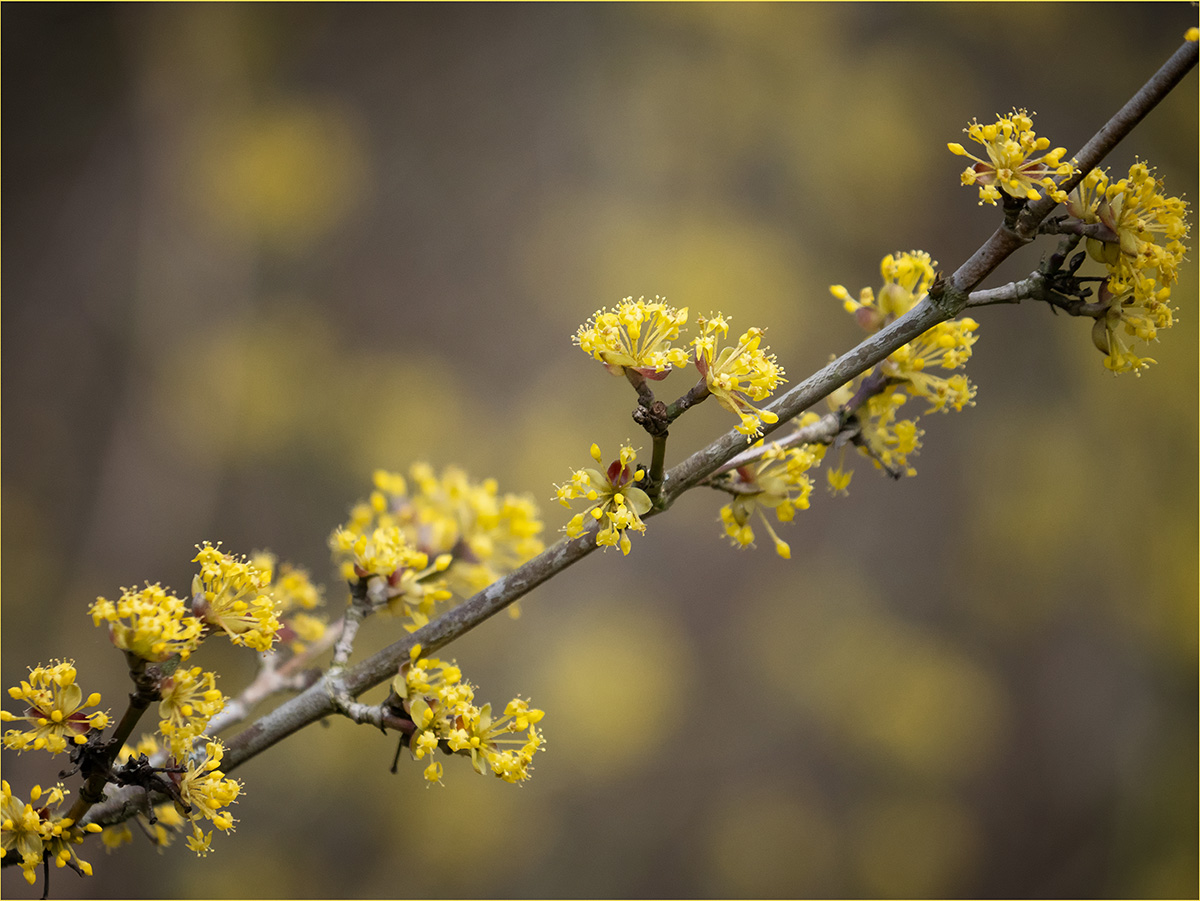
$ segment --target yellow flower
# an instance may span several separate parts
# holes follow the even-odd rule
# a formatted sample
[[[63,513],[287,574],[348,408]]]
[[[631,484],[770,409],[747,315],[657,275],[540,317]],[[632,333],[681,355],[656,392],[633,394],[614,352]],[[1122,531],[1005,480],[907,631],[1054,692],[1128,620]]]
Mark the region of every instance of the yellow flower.
[[[501,717],[493,719],[490,705],[474,706],[474,688],[463,679],[459,667],[435,658],[420,658],[421,648],[418,644],[410,650],[410,657],[392,683],[393,690],[402,700],[415,728],[408,744],[414,760],[421,760],[442,747],[471,758],[475,770],[481,774],[491,771],[504,781],[519,782],[528,779],[533,756],[544,741],[534,726],[544,717],[544,712],[518,697],[510,701]],[[423,774],[429,782],[440,782],[443,772],[441,765],[431,761]]]
[[[728,337],[729,325],[727,318],[718,313],[709,318],[699,317],[702,334],[692,340],[696,367],[706,383],[708,390],[724,408],[738,415],[741,421],[737,428],[750,442],[762,432],[762,423],[777,423],[778,415],[757,408],[749,401],[762,402],[785,380],[783,368],[778,365],[775,356],[760,346],[764,331],[754,326],[742,334],[736,346],[724,348],[718,351],[719,340]]]
[[[321,605],[323,601],[323,588],[313,583],[307,571],[285,562],[276,567],[275,555],[261,551],[251,556],[251,563],[265,573],[273,596],[278,606],[279,615],[283,615],[297,609],[311,610]]]
[[[846,471],[841,466],[827,470],[827,479],[831,493],[835,495],[844,495],[848,494],[848,487],[853,475],[853,471]]]
[[[0,722],[27,722],[30,728],[23,730],[8,730],[3,737],[3,746],[20,752],[27,749],[46,750],[55,755],[66,750],[69,743],[85,744],[89,730],[106,728],[110,721],[106,712],[85,713],[81,708],[99,705],[101,697],[97,692],[85,697],[76,682],[76,671],[72,661],[58,661],[49,666],[30,669],[30,679],[8,690],[14,700],[27,702],[25,713],[19,716],[0,710]]]
[[[1179,198],[1167,196],[1163,190],[1163,183],[1144,162],[1135,162],[1129,169],[1128,177],[1112,183],[1105,171],[1093,169],[1068,199],[1068,212],[1085,223],[1102,223],[1113,236],[1108,240],[1089,238],[1087,244],[1089,255],[1109,268],[1111,289],[1117,295],[1131,289],[1143,295],[1154,294],[1156,285],[1169,286],[1177,282],[1177,272],[1187,250],[1183,242],[1190,230],[1186,221],[1188,203]]]
[[[978,324],[968,316],[940,323],[891,354],[876,370],[839,389],[828,399],[834,409],[851,401],[864,387],[869,389],[855,412],[860,429],[857,444],[876,466],[896,476],[916,474],[907,459],[918,451],[923,431],[916,426],[917,418],[897,419],[898,410],[910,396],[921,397],[930,404],[926,412],[943,412],[974,406],[975,387],[964,374],[953,371],[962,368],[970,358]],[[936,275],[936,263],[923,250],[887,255],[880,263],[884,282],[877,295],[871,287],[863,288],[856,301],[842,285],[831,286],[831,292],[866,330],[873,333],[908,311],[926,294]],[[839,467],[827,473],[834,494],[845,493],[851,476]]]
[[[774,509],[778,522],[792,521],[797,509],[807,509],[813,485],[807,471],[819,463],[825,452],[824,445],[803,445],[789,450],[772,443],[755,459],[731,471],[725,481],[718,485],[733,493],[734,499],[720,510],[720,515],[727,535],[735,545],[744,547],[753,545],[755,535],[749,521],[756,511],[772,539],[777,553],[785,559],[790,558],[790,546],[778,536],[765,516],[764,509]]]
[[[1173,321],[1171,308],[1166,304],[1166,294],[1162,295],[1162,299],[1148,298],[1139,304],[1137,295],[1131,292],[1115,296],[1106,282],[1100,286],[1098,302],[1106,309],[1095,321],[1092,331],[1093,344],[1105,355],[1104,366],[1115,374],[1131,371],[1140,376],[1141,370],[1158,361],[1148,357],[1141,357],[1134,353],[1127,338],[1135,337],[1145,341],[1156,340],[1157,329],[1170,327]]]
[[[907,399],[905,395],[897,392],[895,388],[889,388],[867,400],[859,415],[863,451],[871,458],[876,468],[881,468],[896,476],[902,475],[915,476],[917,471],[909,463],[909,458],[919,451],[924,431],[917,427],[917,418],[907,419],[897,419],[897,412]]]
[[[619,459],[611,462],[603,474],[597,469],[587,468],[574,471],[569,482],[555,486],[557,498],[563,506],[570,507],[571,500],[581,497],[593,503],[581,513],[576,514],[564,529],[571,539],[583,533],[586,515],[602,524],[597,534],[597,545],[602,547],[619,546],[623,554],[627,555],[632,547],[627,530],[644,532],[646,527],[641,517],[651,509],[652,503],[648,495],[635,484],[644,478],[645,472],[636,466],[636,453],[630,445],[620,448]],[[602,454],[597,444],[591,446],[591,455],[598,465],[602,463]]]
[[[1036,155],[1050,147],[1049,139],[1037,137],[1032,128],[1031,113],[1016,109],[1008,116],[998,116],[994,124],[981,125],[975,120],[964,130],[972,141],[983,146],[987,153],[986,161],[969,153],[960,143],[947,144],[952,153],[972,159],[976,162],[962,173],[961,180],[964,185],[980,184],[980,204],[986,202],[994,205],[1001,196],[1001,191],[1019,200],[1036,200],[1041,198],[1040,188],[1047,191],[1053,199],[1063,203],[1067,197],[1057,186],[1054,175],[1060,178],[1070,176],[1075,170],[1073,163],[1061,161],[1066,151],[1062,147]]]
[[[0,783],[0,849],[6,858],[11,852],[20,855],[20,864],[25,880],[32,885],[36,880],[37,869],[42,863],[44,849],[43,821],[33,806],[13,795],[9,783],[5,780]]]
[[[156,583],[136,591],[124,587],[119,599],[112,601],[99,597],[89,610],[95,625],[105,622],[109,624],[110,637],[115,646],[147,661],[161,662],[177,654],[185,660],[202,640],[204,624],[190,614],[184,601],[163,589]]]
[[[462,469],[451,466],[444,469],[440,477],[426,464],[417,463],[409,469],[415,488],[406,511],[402,501],[397,505],[411,530],[437,554],[451,554],[451,562],[446,571],[447,583],[462,596],[470,596],[542,551],[545,546],[538,536],[543,528],[537,504],[529,496],[500,493],[494,478],[474,483]]]
[[[160,684],[161,700],[159,705],[160,731],[170,744],[172,754],[179,759],[184,759],[190,751],[193,740],[202,734],[212,716],[223,708],[226,700],[220,691],[215,688],[215,674],[204,671],[199,667],[188,668],[180,667]]]
[[[258,569],[267,580],[270,594],[276,605],[276,615],[281,624],[277,637],[281,642],[286,642],[294,655],[303,652],[308,643],[316,641],[324,634],[327,623],[321,618],[302,611],[311,611],[323,604],[323,588],[313,583],[307,571],[287,563],[278,564],[276,556],[268,551],[256,551],[250,557],[251,565]]]
[[[846,288],[840,285],[831,286],[830,292],[842,302],[844,310],[853,315],[866,332],[873,333],[908,310],[926,293],[936,276],[936,263],[927,252],[915,250],[910,252],[887,255],[882,259],[880,269],[884,282],[877,301],[872,287],[866,287],[861,290],[857,301],[852,298]]]
[[[532,723],[541,719],[543,712],[539,710],[528,711],[521,720],[508,713],[493,720],[491,705],[486,704],[482,707],[460,706],[455,717],[456,728],[451,730],[448,743],[452,751],[469,755],[477,773],[486,774],[490,769],[499,778],[511,783],[528,780],[533,755],[544,741]],[[524,737],[510,737],[527,729],[529,733]]]
[[[224,553],[206,541],[192,561],[201,563],[200,573],[193,578],[192,612],[208,625],[222,629],[234,644],[250,647],[259,651],[270,651],[280,626],[277,616],[277,603],[269,592],[269,572],[261,571],[246,559]]]
[[[416,629],[433,615],[435,602],[450,599],[452,590],[465,597],[470,596],[542,551],[544,546],[538,535],[543,528],[536,505],[528,497],[501,493],[494,478],[475,483],[460,468],[449,466],[439,475],[426,463],[412,464],[410,478],[378,469],[369,499],[353,508],[350,519],[331,536],[330,543],[348,581],[380,575],[388,584],[379,588],[393,612],[411,618],[405,628]]]
[[[909,394],[925,398],[930,404],[929,412],[961,409],[973,404],[975,389],[963,375],[946,377],[929,372],[934,367],[950,371],[963,367],[970,357],[976,338],[977,322],[968,316],[938,324],[890,355],[879,369],[892,385],[902,385]],[[926,294],[935,276],[936,263],[922,250],[895,255],[889,254],[881,261],[881,273],[884,279],[877,302],[871,288],[864,288],[855,302],[843,286],[832,286],[831,291],[868,331],[874,332],[910,309]]]
[[[293,653],[301,653],[311,644],[318,641],[324,636],[328,626],[324,619],[301,612],[293,614],[285,619],[280,635],[282,639],[288,641]]]
[[[197,825],[196,820],[201,817],[209,820],[220,831],[232,831],[235,820],[225,808],[234,803],[241,790],[241,783],[234,779],[227,779],[219,768],[225,750],[219,742],[207,742],[205,757],[201,760],[187,759],[186,769],[180,779],[180,797],[183,806],[180,813],[192,821],[193,833],[187,845],[201,857],[209,851],[212,833],[206,833]]]
[[[1122,334],[1148,342],[1157,340],[1158,332],[1174,326],[1174,315],[1168,299],[1187,248],[1183,242],[1189,235],[1186,201],[1165,195],[1162,181],[1155,178],[1147,165],[1138,161],[1130,167],[1128,177],[1112,183],[1105,171],[1094,168],[1071,194],[1067,206],[1072,216],[1086,224],[1102,226],[1099,236],[1087,238],[1088,255],[1105,265],[1109,277],[1100,290],[1100,303],[1106,308],[1093,329],[1093,342],[1107,357],[1104,365],[1115,373],[1133,371],[1138,374],[1154,360],[1133,353]]]
[[[39,786],[35,786],[30,793],[31,802],[43,802],[42,806],[35,808],[33,803],[26,803],[14,795],[8,782],[3,780],[0,784],[0,857],[7,858],[10,853],[18,854],[24,877],[29,884],[36,882],[36,874],[44,859],[54,860],[56,867],[70,866],[83,875],[92,875],[92,868],[89,863],[78,858],[73,846],[82,842],[84,830],[75,827],[72,819],[57,814],[57,809],[67,794],[60,783],[46,792]],[[86,832],[99,832],[101,827],[94,825],[87,826]]]
[[[679,337],[680,327],[687,322],[688,308],[677,309],[668,305],[657,295],[654,302],[646,302],[644,297],[634,301],[631,297],[625,298],[614,310],[600,309],[573,336],[573,342],[595,359],[604,363],[611,373],[622,376],[626,368],[634,369],[646,378],[658,380],[664,378],[673,367],[685,367],[689,361],[687,352],[670,344]]]
[[[463,685],[461,671],[456,664],[444,662],[438,658],[420,657],[421,646],[417,644],[410,651],[410,661],[402,666],[400,675],[394,679],[392,687],[401,699],[415,698],[429,694],[435,695],[444,702],[450,692],[455,692],[455,701],[459,700],[458,689],[451,687]]]
[[[422,569],[428,565],[428,555],[411,546],[399,526],[391,525],[359,533],[343,527],[336,530],[330,538],[330,544],[336,555],[346,558],[342,564],[342,575],[349,581],[372,576],[392,577],[398,570],[409,568]]]

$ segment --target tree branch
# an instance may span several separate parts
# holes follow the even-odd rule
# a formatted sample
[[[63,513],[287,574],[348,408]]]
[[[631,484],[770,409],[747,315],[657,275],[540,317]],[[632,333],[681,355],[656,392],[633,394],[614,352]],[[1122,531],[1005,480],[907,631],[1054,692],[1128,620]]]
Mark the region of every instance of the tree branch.
[[[1074,157],[1079,171],[1060,186],[1068,194],[1183,78],[1197,63],[1200,45],[1194,42],[1185,42],[1158,71],[1084,146]],[[1052,198],[1044,197],[1027,206],[1018,218],[1015,229],[999,228],[949,279],[954,292],[969,293],[1011,253],[1035,237],[1040,226],[1057,204]]]
[[[414,644],[420,643],[425,652],[434,652],[508,606],[557,573],[595,551],[595,525],[579,537],[562,540],[452,610],[341,674],[327,674],[304,692],[262,717],[229,741],[224,768],[230,771],[269,747],[311,723],[339,710],[347,697],[354,697],[394,675]],[[939,278],[932,290],[909,311],[847,353],[793,387],[768,407],[780,421],[763,429],[766,436],[930,328],[957,315],[969,303],[969,292],[1018,248],[1031,241],[1056,204],[1049,197],[1025,206],[1011,227],[1001,225],[975,253],[948,278]],[[1081,171],[1062,186],[1069,191],[1197,64],[1197,44],[1185,43],[1144,86],[1075,156]],[[732,430],[666,472],[659,505],[648,516],[665,509],[684,492],[722,468],[747,448],[744,435]]]

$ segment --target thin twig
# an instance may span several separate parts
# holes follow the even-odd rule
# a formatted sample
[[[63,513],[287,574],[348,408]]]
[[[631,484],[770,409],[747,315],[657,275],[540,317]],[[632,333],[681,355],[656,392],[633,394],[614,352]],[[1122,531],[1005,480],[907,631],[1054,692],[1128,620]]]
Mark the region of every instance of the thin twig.
[[[753,447],[737,455],[722,465],[714,472],[714,476],[720,475],[757,460],[772,446],[786,449],[805,444],[831,444],[841,430],[841,418],[838,413],[831,412],[822,416],[819,420],[760,447]]]

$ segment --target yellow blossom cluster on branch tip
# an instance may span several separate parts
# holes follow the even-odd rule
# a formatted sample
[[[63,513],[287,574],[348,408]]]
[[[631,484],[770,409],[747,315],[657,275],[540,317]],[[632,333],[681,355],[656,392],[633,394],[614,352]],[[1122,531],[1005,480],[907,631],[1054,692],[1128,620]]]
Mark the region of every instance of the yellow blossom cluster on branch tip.
[[[614,375],[623,375],[626,368],[634,369],[646,378],[658,380],[665,377],[673,367],[685,367],[690,360],[686,350],[672,346],[671,342],[679,338],[680,328],[688,319],[688,308],[673,308],[656,296],[653,302],[627,297],[611,311],[606,308],[597,311],[573,336],[573,342],[595,359],[604,363]]]
[[[948,149],[955,154],[976,161],[962,173],[961,180],[964,185],[980,184],[980,203],[995,204],[1001,197],[1001,191],[1019,200],[1038,200],[1041,196],[1039,189],[1046,190],[1053,199],[1063,203],[1067,197],[1058,187],[1055,178],[1068,178],[1075,170],[1074,163],[1061,161],[1066,151],[1061,147],[1036,156],[1050,146],[1049,140],[1033,133],[1031,115],[1025,109],[1015,110],[1007,116],[998,116],[995,123],[983,125],[973,120],[964,131],[972,141],[983,146],[989,159],[984,160],[968,152],[960,143],[948,143]]]
[[[657,297],[653,303],[627,298],[612,312],[605,309],[596,312],[577,332],[573,341],[618,376],[631,369],[645,378],[661,380],[673,369],[686,366],[689,360],[693,361],[707,388],[723,407],[740,416],[738,431],[746,435],[748,442],[762,433],[762,423],[778,422],[776,415],[758,409],[753,405],[766,399],[785,378],[783,369],[761,343],[764,329],[753,327],[741,335],[737,345],[718,349],[720,341],[728,337],[729,319],[721,314],[697,318],[701,334],[690,341],[690,353],[670,343],[678,339],[688,317],[688,308],[674,309]]]
[[[68,865],[83,875],[92,875],[92,866],[76,856],[74,846],[82,842],[84,832],[99,832],[102,828],[92,823],[82,829],[75,827],[71,818],[58,815],[56,809],[63,801],[67,793],[59,783],[45,793],[40,786],[34,786],[30,794],[30,802],[24,802],[13,794],[7,780],[0,782],[0,858],[7,858],[11,854],[20,855],[19,865],[27,882],[33,884],[44,859],[51,859],[59,869]]]
[[[227,554],[209,542],[204,542],[193,561],[201,564],[201,571],[193,579],[192,613],[210,626],[223,630],[234,644],[250,647],[259,651],[270,651],[280,626],[277,616],[277,604],[269,589],[270,573],[261,571],[245,558]]]
[[[185,660],[201,642],[205,625],[191,614],[183,600],[169,593],[156,582],[138,590],[123,588],[121,596],[113,602],[100,596],[89,610],[95,624],[108,623],[111,640],[115,646],[140,658],[152,662],[161,662],[177,654]]]
[[[168,743],[172,754],[178,759],[185,759],[190,752],[195,739],[202,735],[210,719],[224,707],[226,699],[215,686],[216,675],[196,667],[178,667],[158,684],[161,698],[158,710],[160,720],[159,730]]]
[[[783,369],[761,343],[764,330],[753,326],[739,337],[737,345],[718,349],[729,332],[729,319],[718,312],[709,318],[699,317],[702,334],[692,340],[697,369],[704,378],[709,391],[725,409],[738,415],[741,421],[735,430],[747,436],[748,443],[762,433],[762,423],[777,423],[778,415],[756,408],[751,402],[763,402],[785,378]]]
[[[626,556],[632,548],[628,530],[644,532],[646,527],[641,517],[651,509],[652,503],[648,495],[635,484],[645,478],[644,470],[636,466],[636,452],[629,444],[621,447],[618,459],[611,462],[604,472],[591,467],[573,471],[570,481],[556,486],[556,497],[563,506],[569,508],[573,499],[581,498],[593,502],[584,511],[573,516],[564,529],[568,537],[573,539],[584,532],[586,516],[601,523],[596,540],[600,547],[618,546]],[[590,454],[597,463],[602,465],[603,459],[599,446],[593,443]]]
[[[55,661],[50,665],[31,668],[29,679],[8,690],[10,697],[27,705],[22,716],[0,709],[0,722],[28,724],[25,729],[9,729],[3,735],[3,746],[20,752],[26,750],[46,750],[54,756],[68,749],[68,744],[85,744],[90,730],[102,730],[108,726],[110,719],[107,713],[98,711],[87,714],[82,708],[96,706],[102,701],[99,692],[86,696],[76,682],[77,674],[73,661]]]
[[[382,592],[376,599],[386,600],[390,613],[409,619],[404,628],[414,631],[428,622],[437,602],[453,597],[443,578],[438,577],[449,565],[452,559],[450,554],[440,555],[431,566],[427,554],[412,547],[399,525],[377,526],[366,533],[354,532],[351,527],[338,527],[330,538],[335,560],[342,558],[342,576],[352,583],[365,579]]]
[[[930,404],[926,412],[944,412],[974,405],[975,387],[963,373],[953,372],[963,367],[971,355],[978,324],[968,316],[940,323],[891,354],[871,373],[862,376],[833,392],[827,401],[834,410],[851,401],[869,378],[873,387],[857,412],[861,438],[860,449],[879,467],[896,474],[916,475],[907,458],[918,451],[923,431],[916,426],[917,417],[899,420],[897,413],[910,396],[923,398]],[[929,290],[936,274],[936,263],[923,250],[887,255],[880,263],[884,282],[877,295],[871,287],[863,288],[856,301],[842,285],[831,286],[831,292],[864,329],[872,334],[913,307]],[[827,472],[832,491],[845,494],[850,478],[841,463]],[[932,373],[934,367],[950,374]]]
[[[1107,234],[1086,238],[1089,256],[1106,266],[1108,278],[1100,292],[1100,300],[1108,306],[1093,328],[1093,342],[1106,355],[1105,366],[1115,373],[1139,372],[1155,360],[1135,355],[1122,335],[1148,342],[1156,341],[1158,332],[1175,324],[1169,296],[1187,249],[1183,242],[1188,237],[1187,202],[1164,194],[1163,183],[1144,162],[1134,162],[1126,177],[1113,183],[1105,170],[1092,169],[1066,201],[1069,214],[1084,223],[1102,225]]]
[[[909,458],[919,451],[924,430],[917,427],[917,417],[910,419],[899,419],[896,414],[906,401],[906,396],[892,389],[886,390],[867,399],[859,416],[864,454],[870,457],[876,467],[892,473],[901,473],[910,477],[916,475],[916,469],[909,464]],[[840,486],[843,494],[850,478],[844,475],[844,466],[839,466],[836,473],[831,471],[828,476],[831,488],[836,495]]]
[[[220,830],[232,828],[232,818],[223,809],[240,793],[240,783],[223,777],[218,767],[223,753],[219,745],[209,742],[206,756],[197,761],[192,750],[213,716],[224,707],[226,699],[215,686],[216,675],[197,667],[181,666],[208,633],[220,628],[237,644],[268,652],[280,627],[276,612],[293,608],[314,609],[321,597],[304,572],[284,565],[278,568],[281,602],[271,596],[271,580],[276,574],[275,557],[262,551],[252,561],[226,554],[207,541],[193,560],[202,566],[192,585],[194,594],[190,605],[154,583],[140,590],[124,589],[116,601],[100,598],[88,609],[95,625],[107,625],[113,643],[131,658],[131,672],[153,677],[165,758],[181,761],[177,809],[159,805],[157,818],[143,822],[144,830],[159,846],[169,843],[173,828],[197,817],[209,818]],[[32,669],[28,680],[9,690],[11,696],[28,704],[23,716],[0,710],[0,720],[27,724],[25,729],[9,729],[2,738],[6,748],[44,750],[56,754],[87,741],[111,723],[107,712],[86,712],[83,708],[100,704],[99,693],[85,699],[72,661],[55,661]],[[84,833],[46,807],[37,810],[14,799],[5,783],[4,854],[18,850],[28,879],[43,858],[90,874],[90,867],[75,857],[73,847]],[[88,826],[86,831],[103,832],[102,841],[111,849],[132,837],[127,827]],[[127,766],[133,756],[159,754],[159,743],[146,737],[134,748],[124,748],[119,758]],[[211,838],[194,825],[190,846],[199,853],[207,853]],[[308,614],[296,614],[312,621],[297,627],[316,637],[324,625]],[[136,660],[159,664],[148,670]],[[31,799],[37,801],[41,790],[35,787]],[[61,800],[61,791],[50,801]]]
[[[235,820],[225,808],[234,802],[241,790],[241,783],[234,779],[227,779],[219,768],[224,754],[224,748],[219,742],[211,741],[206,744],[206,753],[202,759],[188,759],[179,784],[182,805],[178,812],[192,822],[193,833],[187,842],[189,848],[204,857],[210,849],[212,832],[205,833],[195,821],[200,817],[207,819],[220,831],[232,831]]]
[[[453,560],[445,573],[450,589],[464,597],[473,595],[542,551],[545,545],[539,536],[544,528],[536,502],[528,495],[500,494],[495,478],[473,483],[462,469],[448,465],[439,477],[427,463],[417,463],[409,468],[413,487],[406,506],[398,495],[392,494],[392,503],[400,507],[398,518],[414,533],[419,543],[428,543],[431,554],[452,554]]]
[[[390,578],[403,569],[423,569],[428,566],[429,558],[427,554],[410,545],[402,530],[397,525],[385,525],[359,531],[344,526],[336,529],[329,540],[336,557],[343,557],[340,574],[348,581],[380,576]]]
[[[408,744],[415,760],[431,758],[423,774],[428,782],[440,782],[445,768],[431,757],[439,748],[469,757],[476,772],[482,774],[489,772],[509,783],[523,782],[529,778],[534,754],[543,747],[544,739],[535,726],[545,716],[542,710],[530,707],[526,701],[516,697],[508,703],[502,716],[494,717],[490,704],[475,706],[474,687],[464,680],[457,665],[434,658],[421,658],[421,645],[415,645],[410,651],[410,659],[393,680],[392,687],[416,726]]]
[[[726,484],[727,489],[734,493],[733,500],[719,511],[727,535],[736,546],[752,546],[755,538],[750,519],[756,512],[770,536],[780,557],[790,559],[790,546],[778,536],[765,515],[765,510],[773,509],[779,522],[791,522],[797,509],[807,509],[813,485],[808,471],[819,464],[826,450],[824,444],[806,445],[785,449],[773,443],[756,459],[733,470]],[[755,446],[763,445],[760,440]]]
[[[495,479],[473,482],[462,469],[450,466],[439,477],[428,464],[419,462],[410,467],[409,477],[379,469],[374,475],[374,489],[367,500],[353,507],[349,520],[335,531],[330,541],[336,557],[343,558],[343,574],[349,581],[380,576],[380,587],[392,612],[409,618],[406,628],[414,630],[428,622],[436,603],[451,598],[453,593],[469,597],[545,549],[539,535],[543,527],[536,504],[526,495],[500,494]],[[354,547],[368,547],[377,538],[397,550],[395,559],[368,560],[354,556]]]

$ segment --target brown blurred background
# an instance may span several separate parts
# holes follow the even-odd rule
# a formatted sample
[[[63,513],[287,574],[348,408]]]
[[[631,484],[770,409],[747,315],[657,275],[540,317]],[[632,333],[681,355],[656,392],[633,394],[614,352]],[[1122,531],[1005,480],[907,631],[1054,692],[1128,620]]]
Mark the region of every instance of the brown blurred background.
[[[876,285],[883,254],[920,247],[953,269],[993,230],[998,216],[957,183],[962,162],[944,150],[970,120],[1026,106],[1051,142],[1075,151],[1180,43],[1194,5],[1113,4],[1050,5],[4,5],[3,685],[56,655],[77,658],[83,682],[117,712],[127,690],[121,664],[84,612],[94,598],[149,579],[187,591],[195,542],[219,539],[238,552],[265,547],[311,569],[340,604],[324,540],[379,467],[455,463],[541,500],[550,539],[570,515],[552,502],[552,484],[587,462],[589,444],[645,443],[629,418],[634,393],[572,347],[569,336],[596,308],[641,293],[769,329],[768,340],[795,382],[860,337],[827,287]],[[1141,378],[1110,376],[1083,323],[1032,305],[984,309],[971,373],[979,405],[961,414],[927,417],[918,477],[893,484],[860,463],[847,500],[823,491],[786,532],[794,559],[728,547],[716,518],[721,497],[694,491],[634,540],[632,555],[597,554],[531,594],[519,622],[497,617],[448,651],[495,702],[523,693],[545,708],[548,746],[530,783],[517,789],[447,760],[446,787],[426,789],[416,763],[388,774],[394,740],[341,721],[307,730],[245,766],[239,828],[202,861],[179,844],[160,856],[140,841],[110,856],[89,844],[95,878],[55,872],[55,894],[102,897],[351,896],[1194,896],[1197,889],[1197,278],[1193,261],[1175,291],[1179,323],[1150,354],[1161,361]],[[1193,204],[1197,195],[1196,73],[1107,161],[1122,173],[1140,156]],[[734,424],[710,403],[672,429],[669,464]],[[4,755],[16,793],[53,781],[62,759]],[[206,647],[200,656],[232,694],[253,671],[248,657]],[[394,639],[398,623],[380,620],[362,651]],[[1035,268],[1035,246],[987,284]],[[5,894],[30,896],[18,873],[4,870]]]

